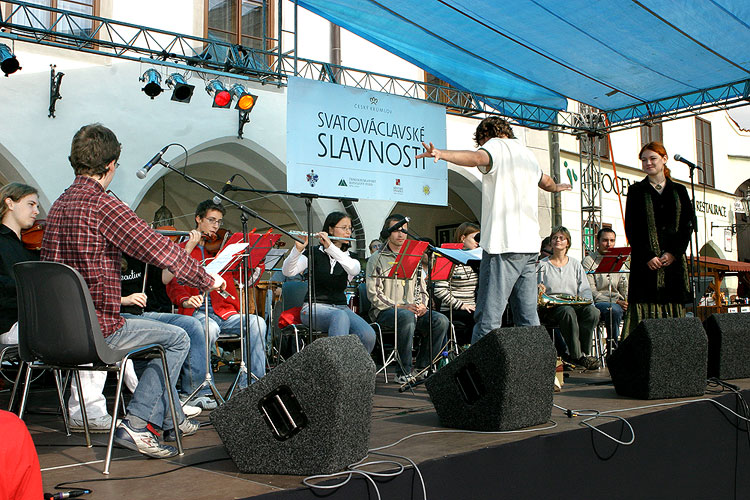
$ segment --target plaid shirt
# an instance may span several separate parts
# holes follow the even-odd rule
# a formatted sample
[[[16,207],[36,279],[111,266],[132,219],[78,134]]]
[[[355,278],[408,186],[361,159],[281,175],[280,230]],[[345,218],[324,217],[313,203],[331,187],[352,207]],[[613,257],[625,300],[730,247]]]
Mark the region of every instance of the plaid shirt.
[[[167,268],[180,280],[204,290],[212,286],[213,280],[198,263],[167,238],[155,232],[121,201],[107,194],[101,184],[92,178],[78,175],[71,186],[53,203],[48,215],[42,243],[42,260],[61,262],[78,270],[88,285],[103,335],[107,337],[123,326],[125,320],[120,316],[121,278],[121,251],[142,261],[160,268]]]

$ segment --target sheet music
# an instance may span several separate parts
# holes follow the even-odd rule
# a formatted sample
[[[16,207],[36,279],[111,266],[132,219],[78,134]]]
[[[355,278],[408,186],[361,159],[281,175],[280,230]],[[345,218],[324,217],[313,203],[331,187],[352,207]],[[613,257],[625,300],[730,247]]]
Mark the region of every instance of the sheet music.
[[[447,257],[448,257],[465,265],[470,261],[478,260],[481,261],[482,257],[482,249],[478,248],[471,250],[440,248],[439,252]]]
[[[275,268],[279,262],[284,256],[288,250],[282,249],[270,249],[267,254],[265,258],[265,262],[266,270],[271,270]]]
[[[205,270],[210,274],[218,274],[222,272],[234,258],[244,250],[249,244],[240,242],[228,245],[215,257],[213,261],[205,266]]]

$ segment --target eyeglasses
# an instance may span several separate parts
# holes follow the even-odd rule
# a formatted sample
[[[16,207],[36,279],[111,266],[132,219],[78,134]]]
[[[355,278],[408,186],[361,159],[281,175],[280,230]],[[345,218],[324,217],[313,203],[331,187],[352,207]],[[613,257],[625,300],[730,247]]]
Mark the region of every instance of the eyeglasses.
[[[205,219],[207,222],[213,225],[218,225],[220,228],[223,224],[223,219],[217,219],[213,217],[209,217]]]
[[[551,238],[551,241],[563,240],[567,240],[567,237],[562,235],[556,235]]]
[[[334,226],[334,228],[342,229],[342,230],[351,232],[352,230],[353,232],[353,227],[351,226]]]

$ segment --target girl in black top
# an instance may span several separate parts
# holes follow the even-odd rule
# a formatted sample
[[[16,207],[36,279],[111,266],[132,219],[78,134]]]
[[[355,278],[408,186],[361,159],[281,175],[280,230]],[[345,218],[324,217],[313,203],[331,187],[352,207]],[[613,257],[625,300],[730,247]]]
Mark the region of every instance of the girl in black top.
[[[691,302],[685,253],[690,240],[693,223],[692,205],[685,187],[672,181],[666,164],[668,157],[664,146],[658,142],[652,142],[641,148],[640,156],[643,170],[649,175],[641,181],[630,186],[628,190],[625,218],[625,231],[632,249],[628,301],[629,305],[624,324],[624,336],[631,332],[645,318],[680,317],[685,315],[685,304]]]
[[[314,259],[315,321],[315,328],[327,331],[329,336],[336,336],[353,334],[359,337],[367,351],[371,352],[375,343],[375,331],[366,321],[351,310],[347,305],[345,290],[349,281],[360,272],[360,263],[349,254],[346,240],[330,240],[329,236],[349,238],[352,232],[351,219],[343,212],[332,212],[325,220],[322,231],[316,235],[321,242],[313,251],[317,252]],[[304,272],[308,266],[308,250],[305,243],[297,243],[283,263],[282,271],[285,276],[293,276]],[[302,323],[309,325],[309,297],[306,298],[301,311]]]
[[[33,226],[39,213],[39,205],[37,191],[34,187],[14,182],[6,185],[0,189],[0,218],[2,222],[0,226],[0,335],[0,343],[17,343],[17,331],[11,331],[18,319],[18,311],[16,295],[16,285],[13,273],[13,264],[20,262],[39,259],[39,254],[25,248],[21,240],[21,230],[29,228]]]

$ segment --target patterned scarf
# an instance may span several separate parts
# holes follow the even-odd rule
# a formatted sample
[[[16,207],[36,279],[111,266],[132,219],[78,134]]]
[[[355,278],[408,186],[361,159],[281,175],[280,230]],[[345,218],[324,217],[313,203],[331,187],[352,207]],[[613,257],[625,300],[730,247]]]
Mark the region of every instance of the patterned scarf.
[[[649,190],[646,191],[645,201],[650,248],[652,252],[658,256],[662,255],[659,243],[655,220],[655,216],[652,197],[653,193]],[[679,226],[681,211],[681,203],[676,189],[671,189],[676,211],[676,215],[673,222],[672,230],[676,231]],[[657,270],[657,289],[665,288],[665,271],[663,267]]]

